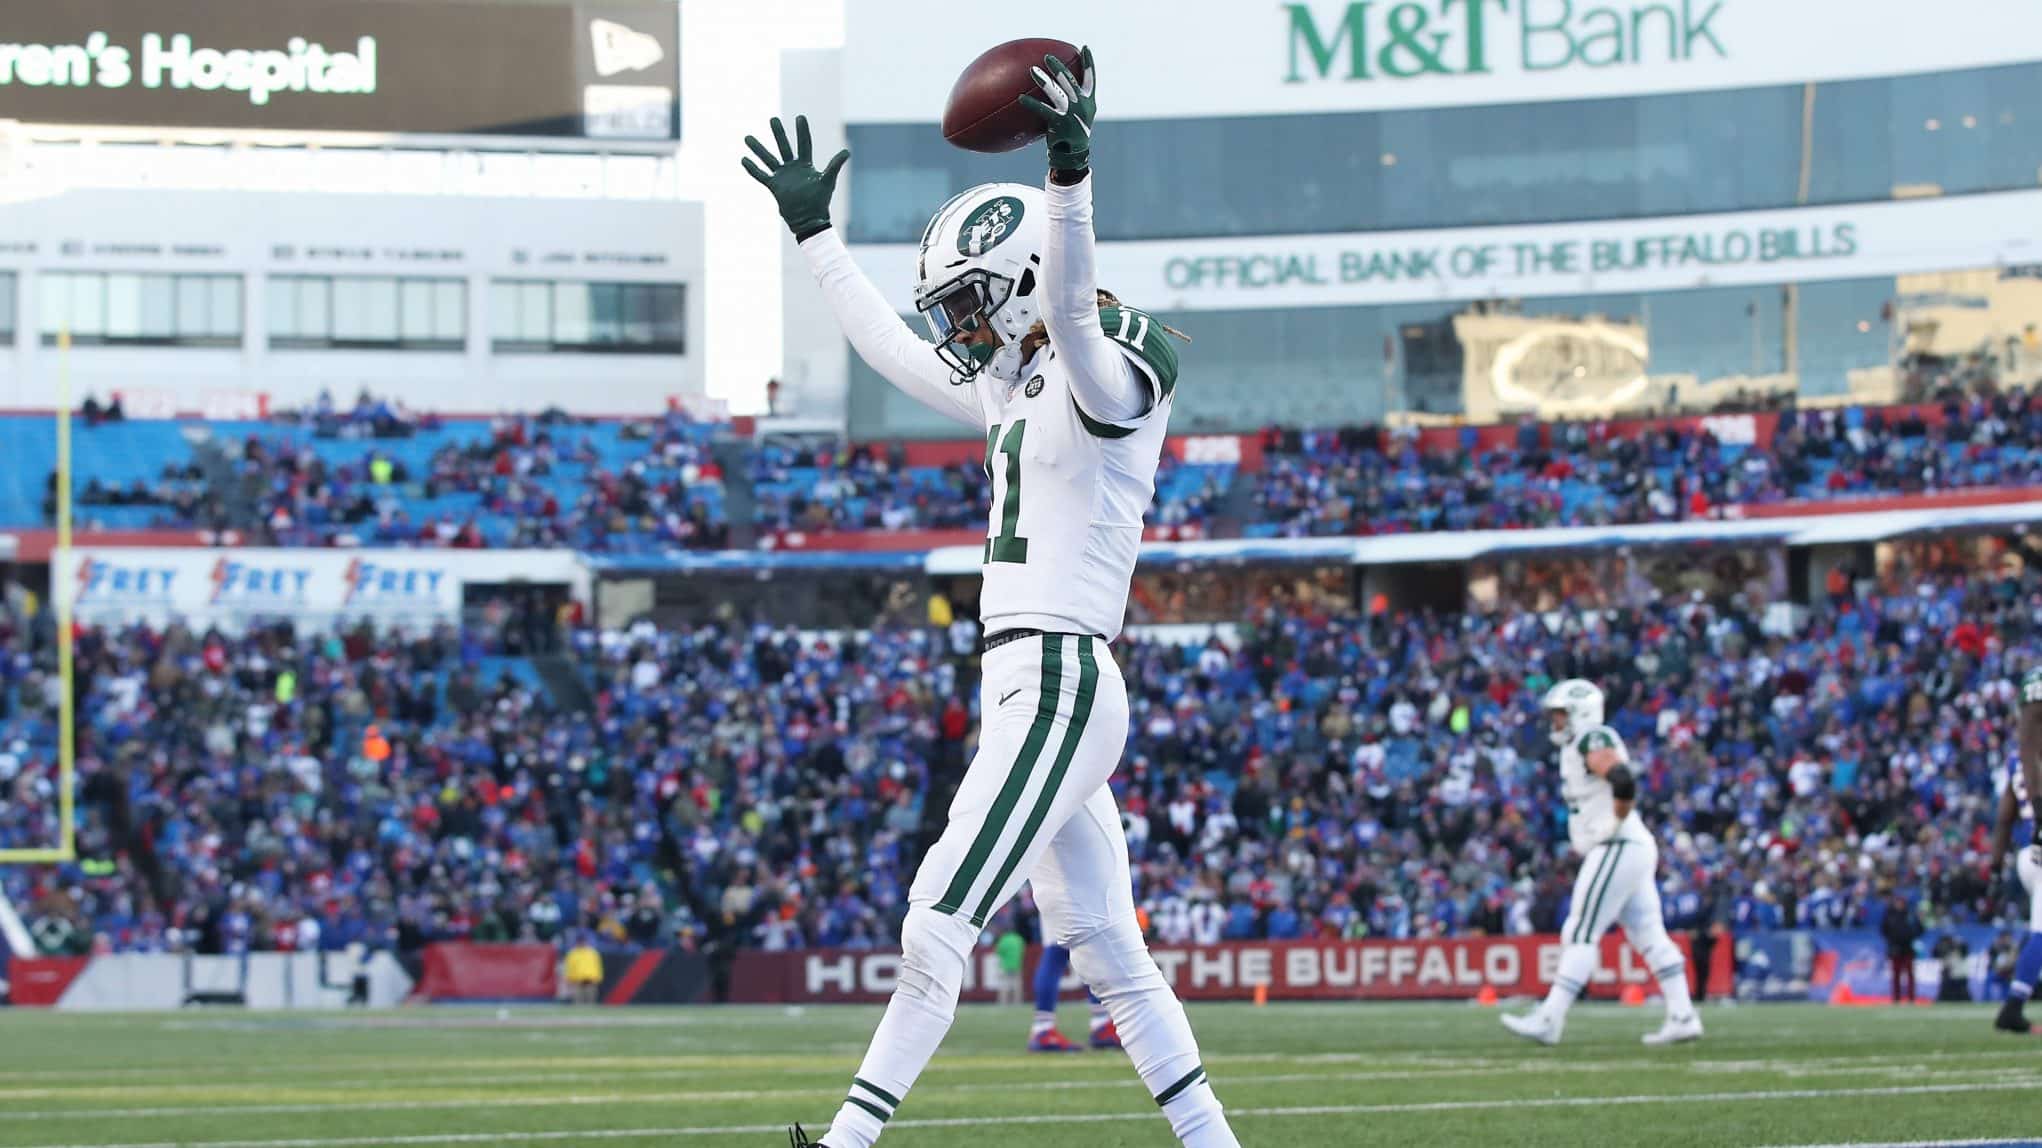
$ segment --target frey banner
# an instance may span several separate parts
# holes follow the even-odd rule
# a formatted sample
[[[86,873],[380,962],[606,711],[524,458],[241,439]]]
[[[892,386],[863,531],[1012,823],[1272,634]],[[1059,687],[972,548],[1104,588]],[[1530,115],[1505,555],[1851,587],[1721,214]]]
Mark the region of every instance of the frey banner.
[[[1557,936],[1534,937],[1331,941],[1240,942],[1208,946],[1151,945],[1161,971],[1181,998],[1193,1000],[1243,999],[1263,985],[1275,1000],[1469,999],[1490,988],[1500,997],[1537,995],[1547,991],[1564,946]],[[894,987],[901,959],[897,952],[826,950],[801,952],[744,954],[733,968],[731,1000],[758,1003],[884,1002]],[[1611,997],[1630,985],[1657,992],[1639,958],[1615,933],[1605,939],[1602,965],[1590,993]],[[982,949],[967,966],[966,1000],[994,1000],[1000,973],[996,954]],[[1073,977],[1064,987],[1074,992],[1081,987]]]
[[[678,136],[678,19],[675,5],[651,0],[514,4],[454,0],[131,0],[0,0],[0,118],[51,124],[427,134],[482,134],[668,140]]]
[[[552,551],[478,551],[392,550],[328,551],[257,549],[96,548],[59,553],[52,564],[53,590],[69,603],[78,622],[91,625],[164,624],[181,620],[185,625],[237,631],[264,620],[288,619],[307,629],[335,628],[362,620],[414,631],[459,620],[468,584],[525,581],[585,584],[586,574],[572,554]]]
[[[287,618],[304,623],[337,626],[363,617],[403,627],[429,628],[437,623],[458,621],[462,601],[461,584],[442,552],[326,552],[297,550],[80,549],[59,556],[52,573],[56,593],[68,597],[76,618],[87,625],[118,625],[141,621],[157,626],[180,620],[190,626],[239,630],[264,619]]]
[[[1107,243],[1099,249],[1099,280],[1162,311],[1235,310],[1607,294],[1900,275],[1995,267],[2029,258],[2042,247],[2042,191],[2013,192],[1830,207],[1567,224]],[[857,257],[902,313],[911,313],[915,247],[905,244],[860,246]]]

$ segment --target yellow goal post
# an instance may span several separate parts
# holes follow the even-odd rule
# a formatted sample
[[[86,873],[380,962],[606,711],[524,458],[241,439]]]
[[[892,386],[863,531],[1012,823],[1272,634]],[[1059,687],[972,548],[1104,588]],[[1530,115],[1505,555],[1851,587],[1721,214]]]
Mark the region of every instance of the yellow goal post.
[[[73,643],[70,597],[59,591],[53,580],[48,602],[55,611],[60,692],[58,722],[58,795],[59,821],[58,840],[52,847],[0,849],[0,865],[66,863],[76,860],[75,797],[75,717]],[[56,544],[52,552],[51,571],[59,570],[63,558],[69,554],[72,540],[71,420],[69,373],[71,341],[67,328],[57,335],[58,370],[54,420],[56,440],[55,491]]]

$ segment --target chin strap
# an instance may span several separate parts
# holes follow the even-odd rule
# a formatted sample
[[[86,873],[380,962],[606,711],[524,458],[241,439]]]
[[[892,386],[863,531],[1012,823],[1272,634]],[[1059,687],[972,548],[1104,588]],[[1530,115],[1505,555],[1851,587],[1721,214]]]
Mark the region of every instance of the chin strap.
[[[1021,377],[1022,365],[1018,343],[1005,342],[995,352],[986,365],[985,371],[992,376],[1010,382],[1016,381]]]

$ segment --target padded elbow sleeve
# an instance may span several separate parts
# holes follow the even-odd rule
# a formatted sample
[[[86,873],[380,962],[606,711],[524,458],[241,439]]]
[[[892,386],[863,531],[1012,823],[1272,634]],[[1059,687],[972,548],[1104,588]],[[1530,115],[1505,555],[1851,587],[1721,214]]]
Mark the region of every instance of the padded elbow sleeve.
[[[1614,798],[1620,801],[1634,801],[1637,794],[1636,779],[1627,765],[1619,764],[1610,768],[1606,776]]]

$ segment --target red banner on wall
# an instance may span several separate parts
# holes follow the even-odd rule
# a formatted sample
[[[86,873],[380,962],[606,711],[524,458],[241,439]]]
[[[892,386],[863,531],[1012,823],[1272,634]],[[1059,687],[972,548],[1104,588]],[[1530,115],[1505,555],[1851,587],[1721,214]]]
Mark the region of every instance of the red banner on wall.
[[[9,978],[10,988],[8,999],[13,1005],[31,1007],[53,1007],[59,1002],[65,990],[88,965],[90,957],[50,957],[16,958],[1,965]]]
[[[558,953],[547,944],[505,944],[437,943],[423,949],[423,975],[414,991],[417,998],[430,1001],[471,1000],[555,999],[558,995]]]
[[[1152,945],[1160,970],[1183,1000],[1223,1000],[1249,998],[1260,985],[1273,1000],[1468,999],[1488,988],[1505,997],[1541,995],[1548,989],[1564,945],[1557,936],[1394,940],[1243,942],[1206,946]],[[732,973],[731,1001],[750,1003],[877,1003],[891,994],[899,966],[898,952],[814,950],[798,952],[741,954]],[[1656,992],[1643,960],[1614,932],[1603,941],[1603,959],[1590,995],[1613,996],[1632,984]],[[994,1000],[1000,971],[995,955],[981,949],[968,964],[964,1000]],[[1073,974],[1064,987],[1073,993],[1082,987]],[[1689,951],[1686,937],[1675,937],[1685,955]]]
[[[1905,494],[1863,496],[1848,494],[1816,499],[1797,499],[1765,504],[1749,504],[1725,508],[1725,517],[1751,519],[1798,516],[1952,509],[2024,504],[2042,498],[2035,488],[2022,486],[1994,486]]]
[[[869,552],[899,553],[957,546],[979,547],[984,541],[984,526],[976,528],[933,530],[800,531],[790,530],[774,533],[762,548],[793,551]],[[1188,541],[1207,537],[1207,531],[1203,524],[1151,524],[1145,527],[1143,536],[1145,541]]]

